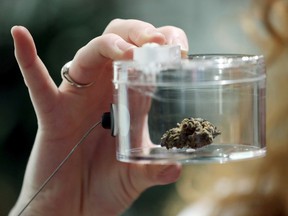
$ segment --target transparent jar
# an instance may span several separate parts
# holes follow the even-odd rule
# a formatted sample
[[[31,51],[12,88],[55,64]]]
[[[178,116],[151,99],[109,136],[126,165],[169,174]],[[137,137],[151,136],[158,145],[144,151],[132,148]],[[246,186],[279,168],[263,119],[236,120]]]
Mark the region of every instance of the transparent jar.
[[[163,163],[178,162],[185,163],[214,162],[218,163],[264,156],[266,151],[265,132],[265,96],[266,82],[265,65],[263,56],[241,55],[214,55],[193,55],[176,63],[165,63],[143,66],[134,61],[120,61],[114,62],[114,119],[116,128],[117,150],[117,159],[126,162],[157,163]],[[221,135],[215,137],[212,144],[199,148],[174,148],[168,149],[160,145],[162,135],[168,130],[175,127],[185,118],[189,117],[206,119],[215,125],[221,131]]]

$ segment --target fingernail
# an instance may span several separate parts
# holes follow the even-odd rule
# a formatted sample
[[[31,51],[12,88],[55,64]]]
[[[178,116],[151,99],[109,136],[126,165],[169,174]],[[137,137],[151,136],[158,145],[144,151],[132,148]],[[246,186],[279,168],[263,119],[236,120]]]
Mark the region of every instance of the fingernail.
[[[115,44],[117,48],[123,52],[125,52],[130,49],[135,48],[135,46],[126,42],[123,40],[120,39],[116,41]]]
[[[151,28],[147,28],[146,30],[145,28],[145,34],[149,37],[159,36],[164,37],[164,35],[160,32],[155,29]]]
[[[189,49],[189,45],[188,45],[187,41],[184,41],[179,38],[174,38],[171,43],[175,45],[179,45],[182,52],[186,52],[187,53]]]

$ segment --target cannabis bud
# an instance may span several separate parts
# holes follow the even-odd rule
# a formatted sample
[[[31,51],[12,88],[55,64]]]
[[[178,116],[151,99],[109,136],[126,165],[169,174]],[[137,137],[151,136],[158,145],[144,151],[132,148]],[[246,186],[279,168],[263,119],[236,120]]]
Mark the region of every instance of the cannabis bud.
[[[176,127],[169,130],[165,132],[161,138],[161,146],[165,147],[168,149],[175,147],[178,148],[199,148],[208,145],[212,143],[214,138],[221,133],[213,124],[208,121],[201,118],[184,118],[180,124],[178,123]]]

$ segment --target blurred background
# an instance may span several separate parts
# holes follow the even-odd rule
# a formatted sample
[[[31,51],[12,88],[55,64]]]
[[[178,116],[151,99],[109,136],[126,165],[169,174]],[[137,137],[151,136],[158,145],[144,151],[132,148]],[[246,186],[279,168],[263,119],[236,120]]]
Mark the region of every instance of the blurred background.
[[[15,202],[19,193],[26,165],[33,143],[37,127],[36,119],[30,99],[14,57],[14,50],[10,30],[13,25],[24,25],[29,29],[35,40],[39,55],[46,65],[57,85],[61,83],[60,70],[64,63],[72,59],[76,51],[94,37],[99,36],[110,21],[115,18],[140,19],[151,23],[156,26],[173,25],[180,27],[187,33],[190,46],[190,53],[236,53],[259,54],[260,52],[243,29],[242,19],[246,16],[251,6],[250,0],[177,0],[147,0],[143,1],[127,0],[52,0],[48,1],[34,0],[0,0],[0,75],[1,79],[0,90],[0,216],[6,215]],[[184,176],[205,177],[208,173],[225,176],[227,173],[236,171],[228,165],[223,165],[220,173],[218,165],[209,166],[209,170],[204,168],[208,165],[190,165],[184,172],[178,184],[151,188],[144,193],[124,215],[173,215],[186,204],[185,195],[179,193],[185,185],[193,185],[193,200],[202,189],[198,181],[192,178],[184,178]],[[209,188],[208,182],[205,188]]]

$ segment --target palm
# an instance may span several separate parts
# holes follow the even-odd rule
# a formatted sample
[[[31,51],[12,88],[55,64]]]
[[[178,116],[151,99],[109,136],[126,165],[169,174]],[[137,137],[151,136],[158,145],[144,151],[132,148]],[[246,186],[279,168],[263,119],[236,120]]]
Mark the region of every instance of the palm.
[[[119,208],[123,208],[126,203],[118,203],[126,197],[116,197],[123,193],[114,194],[111,185],[115,185],[115,180],[122,176],[121,171],[125,176],[128,171],[127,166],[116,161],[114,139],[110,136],[110,132],[105,130],[99,126],[86,140],[83,144],[68,161],[54,178],[57,185],[52,182],[46,188],[61,188],[51,198],[51,202],[50,206],[58,206],[53,203],[58,201],[57,197],[65,197],[65,203],[70,206],[62,215],[80,215],[81,210],[84,216],[88,212],[95,212],[92,208],[100,204],[107,211],[112,200],[108,200],[103,194],[108,193],[117,200],[114,205],[120,205]],[[62,84],[55,95],[54,100],[47,101],[47,107],[53,111],[47,111],[45,106],[37,111],[38,119],[41,119],[41,124],[46,128],[40,128],[38,133],[46,134],[41,137],[41,143],[46,143],[46,146],[41,145],[41,148],[46,148],[45,152],[53,155],[53,160],[49,157],[42,157],[40,162],[47,172],[41,174],[40,178],[32,178],[33,185],[41,185],[47,177],[57,166],[90,127],[101,119],[102,113],[108,110],[109,106],[112,101],[112,89],[111,76],[106,76],[112,72],[104,70],[98,71],[99,75],[106,74],[105,79],[98,83],[97,82],[90,88],[78,90],[64,84]],[[80,209],[85,203],[91,203],[83,209]],[[35,152],[34,154],[44,151],[40,149],[39,152]],[[108,184],[107,180],[113,180]],[[108,177],[111,174],[115,176]],[[103,90],[103,86],[107,88]],[[78,203],[73,205],[70,203]],[[93,200],[94,202],[88,201]]]

